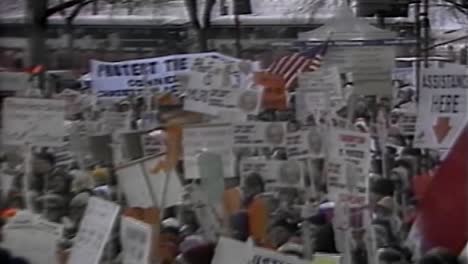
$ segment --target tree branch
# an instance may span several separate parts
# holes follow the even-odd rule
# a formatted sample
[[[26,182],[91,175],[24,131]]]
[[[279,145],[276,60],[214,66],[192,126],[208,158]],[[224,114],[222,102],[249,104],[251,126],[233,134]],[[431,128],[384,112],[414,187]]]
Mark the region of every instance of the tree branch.
[[[203,17],[203,24],[204,28],[210,28],[211,24],[211,17],[212,11],[216,2],[216,0],[206,0],[204,8]]]
[[[63,2],[56,5],[48,8],[45,14],[46,17],[49,17],[57,13],[74,6],[78,5],[83,2],[86,2],[86,0],[68,0],[70,1]]]
[[[96,1],[97,0],[86,0],[77,5],[71,13],[66,17],[67,23],[71,23],[76,17],[82,9],[83,8],[87,5]]]
[[[202,27],[199,20],[198,15],[198,6],[197,8],[198,1],[196,0],[185,0],[185,6],[186,6],[189,17],[190,20],[192,25],[196,30],[200,30]]]

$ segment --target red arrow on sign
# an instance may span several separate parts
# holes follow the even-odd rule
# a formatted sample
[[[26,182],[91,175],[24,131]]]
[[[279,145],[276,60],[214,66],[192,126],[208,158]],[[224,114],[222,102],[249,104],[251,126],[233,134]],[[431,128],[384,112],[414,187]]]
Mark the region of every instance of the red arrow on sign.
[[[440,144],[445,138],[448,134],[452,127],[450,125],[450,117],[438,117],[436,123],[433,127],[433,130],[437,140],[437,144],[438,142]]]

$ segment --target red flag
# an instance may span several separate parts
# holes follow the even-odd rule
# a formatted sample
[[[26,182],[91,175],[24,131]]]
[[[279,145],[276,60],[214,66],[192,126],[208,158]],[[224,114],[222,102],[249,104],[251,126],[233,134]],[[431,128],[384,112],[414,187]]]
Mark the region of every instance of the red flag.
[[[421,202],[421,211],[422,229],[425,239],[430,247],[443,247],[448,249],[458,255],[462,250],[467,242],[468,222],[467,215],[468,209],[467,205],[468,195],[467,186],[468,172],[468,125],[466,125],[463,131],[455,142],[447,157],[436,172],[427,189]]]

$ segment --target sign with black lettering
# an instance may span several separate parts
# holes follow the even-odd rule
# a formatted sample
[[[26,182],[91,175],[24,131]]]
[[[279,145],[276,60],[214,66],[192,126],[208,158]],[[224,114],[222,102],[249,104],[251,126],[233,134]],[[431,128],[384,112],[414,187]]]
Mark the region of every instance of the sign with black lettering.
[[[435,67],[423,68],[421,74],[418,113],[414,143],[416,147],[437,149],[450,147],[462,128],[464,127],[467,112],[468,72],[464,66],[453,64],[446,64],[443,68]]]
[[[240,60],[217,53],[213,52],[209,53],[181,54],[162,57],[116,62],[107,62],[91,60],[91,82],[93,90],[97,93],[99,97],[125,97],[131,95],[142,95],[146,87],[153,92],[178,91],[181,85],[176,75],[189,72],[194,68],[199,69],[199,59],[208,57],[223,61],[240,62]],[[230,79],[239,80],[242,78],[233,76],[241,75],[241,71],[231,71],[229,73]]]

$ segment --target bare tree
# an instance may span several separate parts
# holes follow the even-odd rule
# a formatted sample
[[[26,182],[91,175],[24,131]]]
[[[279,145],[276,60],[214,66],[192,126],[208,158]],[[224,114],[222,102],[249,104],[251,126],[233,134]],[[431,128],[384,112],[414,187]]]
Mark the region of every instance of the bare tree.
[[[81,8],[96,0],[74,0],[60,1],[55,5],[49,6],[49,0],[27,0],[27,12],[29,20],[29,28],[30,32],[29,43],[29,65],[47,65],[47,52],[46,41],[47,37],[46,35],[48,27],[48,18],[53,15],[59,13],[64,13],[64,11],[70,8],[75,8],[67,18],[68,22],[73,20],[79,12]],[[39,77],[39,88],[44,90],[44,82],[45,84],[44,74],[41,73]]]
[[[185,0],[186,7],[189,15],[190,21],[194,30],[195,30],[197,34],[199,50],[202,51],[208,51],[209,47],[208,46],[209,31],[211,27],[211,17],[212,11],[217,0],[205,0],[202,16],[202,22],[200,22],[198,12],[199,0]]]

